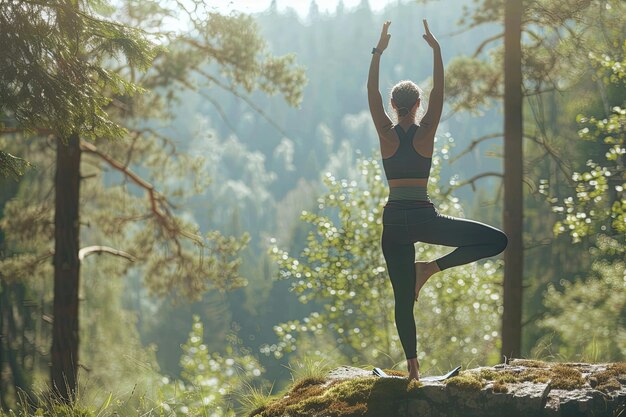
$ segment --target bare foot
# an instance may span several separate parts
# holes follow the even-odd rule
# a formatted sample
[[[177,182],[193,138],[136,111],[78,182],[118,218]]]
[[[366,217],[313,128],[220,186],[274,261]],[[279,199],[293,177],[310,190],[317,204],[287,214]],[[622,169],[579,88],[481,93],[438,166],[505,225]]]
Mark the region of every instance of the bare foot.
[[[410,381],[414,379],[419,381],[419,363],[416,357],[411,359],[407,359],[407,365],[409,373],[408,381],[409,380]]]
[[[419,296],[419,292],[428,279],[435,273],[440,271],[436,262],[435,261],[427,262],[419,261],[415,263],[416,278],[415,293],[415,300],[417,300]]]

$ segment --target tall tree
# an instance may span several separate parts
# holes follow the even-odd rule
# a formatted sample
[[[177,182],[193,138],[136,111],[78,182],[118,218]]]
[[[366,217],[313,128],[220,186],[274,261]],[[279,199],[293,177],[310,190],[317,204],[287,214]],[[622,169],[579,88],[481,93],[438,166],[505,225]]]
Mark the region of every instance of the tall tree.
[[[487,37],[478,47],[472,57],[461,57],[450,63],[448,70],[452,84],[448,90],[453,110],[462,109],[476,111],[477,107],[490,104],[491,99],[503,100],[505,111],[505,129],[503,133],[487,134],[472,141],[469,147],[456,158],[474,149],[486,140],[504,137],[504,173],[482,173],[458,185],[473,184],[479,179],[488,176],[502,177],[505,192],[503,217],[505,230],[511,239],[505,255],[506,260],[504,289],[505,299],[502,327],[502,354],[508,357],[521,355],[521,336],[523,325],[532,324],[538,313],[529,314],[523,321],[522,300],[523,265],[532,261],[541,272],[542,279],[529,284],[535,292],[531,301],[537,305],[549,280],[562,279],[546,271],[546,258],[524,256],[525,251],[539,248],[557,241],[554,237],[537,238],[537,222],[524,224],[522,207],[532,203],[528,198],[524,200],[523,190],[538,194],[535,184],[544,180],[536,177],[536,167],[543,165],[566,187],[573,186],[571,179],[572,169],[571,161],[576,158],[573,145],[557,150],[554,144],[563,141],[571,142],[571,130],[557,122],[560,110],[556,104],[566,92],[580,87],[579,83],[582,77],[589,74],[589,56],[610,45],[614,48],[616,39],[611,30],[597,28],[614,26],[600,23],[622,15],[623,6],[619,2],[611,0],[599,10],[597,2],[585,1],[557,3],[544,0],[528,0],[524,2],[496,1],[485,0],[466,10],[467,17],[460,22],[469,29],[489,23],[505,22],[503,31]],[[526,144],[528,156],[522,159],[522,137]],[[564,269],[558,266],[555,270],[572,274],[572,270],[569,266]],[[524,106],[529,110],[524,121],[522,110]],[[597,93],[601,96],[606,94],[600,85]],[[543,211],[550,211],[550,205],[544,203]],[[585,93],[594,86],[586,84]]]
[[[147,37],[140,31],[96,17],[92,7],[99,2],[58,0],[45,3],[18,1],[4,5],[0,14],[1,38],[8,47],[11,60],[2,62],[1,96],[2,112],[14,118],[21,127],[43,130],[53,135],[57,142],[57,171],[55,177],[55,206],[54,299],[53,341],[51,352],[51,385],[63,400],[70,401],[75,390],[78,364],[78,340],[79,224],[80,136],[95,137],[101,135],[122,136],[123,130],[108,118],[104,108],[111,92],[133,94],[135,86],[104,67],[101,62],[106,58],[119,55],[138,68],[147,68],[154,55],[154,49]]]
[[[508,247],[504,254],[505,265],[504,269],[502,333],[502,346],[501,353],[506,357],[520,357],[521,351],[523,260],[523,194],[522,190],[523,170],[523,130],[522,55],[521,43],[523,4],[522,0],[506,0],[505,6],[504,73],[504,201],[503,228],[509,239]]]
[[[81,158],[80,139],[78,133],[72,133],[64,144],[59,138],[57,145],[56,170],[54,185],[55,193],[54,241],[55,245],[53,258],[54,272],[53,337],[51,352],[51,384],[60,393],[61,397],[69,399],[76,388],[79,359],[78,355],[79,335],[78,311],[79,307],[78,293],[79,289],[80,265],[78,257],[79,248],[79,234],[80,162]]]

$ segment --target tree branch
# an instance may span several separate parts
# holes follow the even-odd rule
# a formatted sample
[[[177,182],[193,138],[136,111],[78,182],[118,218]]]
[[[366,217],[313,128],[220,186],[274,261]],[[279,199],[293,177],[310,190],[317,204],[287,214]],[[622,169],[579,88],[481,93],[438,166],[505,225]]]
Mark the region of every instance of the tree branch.
[[[524,138],[532,140],[546,150],[551,157],[555,160],[558,167],[562,172],[572,188],[577,184],[571,179],[572,173],[567,170],[571,170],[570,166],[560,158],[560,157],[545,140],[538,137],[524,135]]]
[[[236,128],[234,126],[231,122],[226,113],[222,107],[217,101],[208,94],[199,90],[196,92],[203,97],[211,103],[216,109],[219,115],[224,122],[228,128],[232,133],[237,134]],[[194,90],[195,88],[187,81],[182,79],[177,81],[179,82],[189,89]]]
[[[106,162],[112,167],[122,173],[134,183],[148,192],[151,210],[158,224],[167,232],[168,236],[174,240],[179,252],[181,251],[180,243],[178,239],[179,234],[197,243],[201,243],[203,239],[199,236],[181,229],[176,223],[168,207],[172,207],[165,197],[156,190],[154,186],[139,176],[126,166],[98,150],[94,144],[82,140],[80,145],[82,151],[96,155]]]
[[[29,132],[33,132],[42,135],[52,135],[53,131],[51,129],[39,128],[23,128],[7,127],[4,127],[0,128],[0,134],[5,134],[20,133],[24,132],[28,133]]]
[[[472,57],[473,58],[477,58],[478,56],[488,44],[504,37],[504,33],[500,33],[498,34],[488,38],[481,43],[475,51]]]
[[[107,253],[124,258],[131,262],[135,262],[136,258],[130,254],[121,250],[116,249],[111,247],[103,246],[89,246],[80,249],[78,255],[79,259],[81,262],[88,256],[92,254],[103,253]]]
[[[503,174],[495,172],[486,172],[477,175],[465,181],[459,183],[442,193],[444,197],[447,197],[452,191],[457,189],[468,184],[472,186],[472,190],[476,192],[475,182],[480,179],[486,177],[490,176],[494,176],[502,178]]]
[[[256,112],[275,128],[275,129],[285,137],[289,137],[289,134],[272,119],[264,110],[254,103],[251,99],[244,95],[239,92],[234,86],[230,86],[223,83],[219,80],[213,76],[202,70],[196,68],[196,71],[210,81],[214,82],[219,87],[231,93],[235,96],[242,100],[252,109]]]
[[[531,249],[542,246],[546,246],[551,245],[554,239],[550,238],[544,238],[544,239],[537,241],[528,242],[523,246],[523,250],[525,251]]]
[[[462,152],[454,157],[450,159],[449,163],[451,164],[455,161],[460,158],[464,155],[470,152],[480,143],[485,140],[497,138],[501,138],[503,137],[503,133],[493,133],[495,134],[491,134],[483,136],[472,141],[468,147]]]

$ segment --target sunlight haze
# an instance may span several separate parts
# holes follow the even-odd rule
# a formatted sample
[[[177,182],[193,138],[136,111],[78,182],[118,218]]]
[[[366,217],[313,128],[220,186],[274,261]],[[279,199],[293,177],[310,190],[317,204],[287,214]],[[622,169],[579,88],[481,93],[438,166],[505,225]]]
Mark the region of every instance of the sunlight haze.
[[[247,13],[254,13],[261,12],[268,9],[272,0],[233,0],[231,1],[225,0],[217,2],[216,9],[220,11],[226,11],[235,10]],[[281,0],[277,0],[277,4],[278,10],[282,11],[288,8],[292,8],[302,17],[306,17],[312,0],[297,0],[293,1]],[[334,13],[340,0],[315,0],[321,12],[325,12]],[[369,0],[370,7],[374,10],[380,10],[389,4],[395,3],[399,0]],[[359,5],[364,0],[344,0],[343,2],[346,9],[350,9]]]

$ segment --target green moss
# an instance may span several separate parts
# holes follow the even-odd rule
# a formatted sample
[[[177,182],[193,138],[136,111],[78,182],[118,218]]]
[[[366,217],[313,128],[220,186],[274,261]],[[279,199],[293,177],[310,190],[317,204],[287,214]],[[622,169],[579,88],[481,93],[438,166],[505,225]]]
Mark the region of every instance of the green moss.
[[[612,391],[618,390],[622,387],[621,386],[620,382],[615,378],[609,378],[609,379],[603,382],[598,384],[599,385],[595,388],[598,390],[606,393]]]
[[[542,383],[546,383],[554,378],[555,374],[553,370],[549,368],[543,368],[538,365],[529,369],[525,369],[521,371],[505,370],[498,371],[489,369],[482,369],[479,373],[480,378],[487,381],[495,381],[502,384],[509,383],[520,383],[525,382]],[[571,373],[572,369],[568,367],[566,370]],[[575,369],[574,372],[578,372]]]
[[[315,398],[323,394],[328,388],[317,384],[308,383],[300,383],[295,386],[287,393],[283,397],[278,399],[259,410],[259,408],[249,415],[254,416],[258,414],[264,417],[275,416],[279,416],[283,415],[286,409],[294,407],[301,402],[309,398]],[[333,381],[329,386],[339,383],[341,381]],[[299,382],[305,382],[309,378],[305,378]]]
[[[548,368],[550,367],[549,363],[541,361],[536,360],[520,359],[514,359],[509,362],[510,365],[517,366],[523,366],[529,368]]]
[[[449,380],[444,381],[447,386],[451,386],[456,387],[463,390],[480,390],[484,385],[478,374],[469,372],[465,372],[457,376],[447,379]]]
[[[610,364],[605,371],[595,373],[589,378],[595,388],[603,392],[608,392],[620,389],[621,385],[618,379],[621,375],[626,375],[626,362],[623,362]]]
[[[306,388],[313,385],[318,385],[323,383],[327,380],[326,379],[322,377],[307,377],[295,382],[290,391],[292,393],[299,390]]]
[[[513,372],[509,370],[505,370],[505,371],[498,372],[496,377],[495,380],[505,383],[512,383],[519,382],[519,373]]]
[[[384,372],[389,375],[394,376],[407,377],[408,379],[408,372],[390,369],[383,369]]]
[[[495,381],[501,384],[510,383],[520,383],[524,382],[543,383],[551,381],[554,388],[565,389],[573,389],[582,387],[585,382],[580,371],[571,366],[557,364],[551,368],[544,367],[548,364],[537,361],[516,360],[513,364],[521,366],[527,366],[522,364],[529,363],[533,367],[519,371],[508,370],[496,371],[485,369],[479,373],[480,378],[490,381]]]
[[[422,382],[416,380],[412,380],[408,383],[407,388],[407,392],[410,392],[418,390],[419,388],[423,386]]]
[[[553,374],[552,370],[546,369],[526,369],[519,374],[519,381],[526,382],[528,381],[536,383],[546,383],[552,378]]]
[[[617,363],[610,364],[608,368],[609,370],[613,371],[618,375],[626,375],[626,362],[615,362]]]
[[[551,384],[552,388],[570,390],[583,387],[585,382],[580,371],[571,366],[561,364],[557,364],[551,368],[553,374],[551,380]]]
[[[479,373],[479,377],[482,379],[486,380],[491,381],[496,379],[499,373],[493,370],[489,369],[481,369]]]
[[[492,389],[494,393],[504,393],[508,392],[508,388],[506,384],[506,383],[499,381],[494,382]]]

